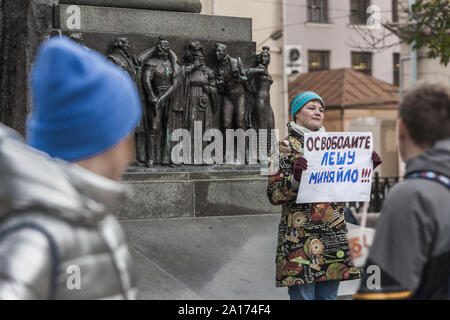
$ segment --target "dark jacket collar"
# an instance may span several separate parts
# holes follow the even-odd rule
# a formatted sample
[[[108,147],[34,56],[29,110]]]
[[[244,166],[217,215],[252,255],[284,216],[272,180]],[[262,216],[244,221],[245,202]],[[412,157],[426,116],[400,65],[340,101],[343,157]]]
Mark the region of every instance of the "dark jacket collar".
[[[416,172],[425,171],[431,171],[450,177],[450,138],[439,141],[430,149],[412,158],[407,162],[406,167],[406,175]]]

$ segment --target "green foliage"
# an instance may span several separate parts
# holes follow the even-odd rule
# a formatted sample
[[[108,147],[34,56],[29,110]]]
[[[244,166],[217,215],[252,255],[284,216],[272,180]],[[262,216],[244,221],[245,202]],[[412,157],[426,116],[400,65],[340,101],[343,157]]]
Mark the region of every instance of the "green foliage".
[[[399,28],[399,35],[409,44],[413,44],[414,49],[418,49],[424,47],[428,48],[428,57],[433,58],[440,58],[440,63],[446,66],[450,59],[450,0],[417,0],[413,6],[409,15],[409,25]]]

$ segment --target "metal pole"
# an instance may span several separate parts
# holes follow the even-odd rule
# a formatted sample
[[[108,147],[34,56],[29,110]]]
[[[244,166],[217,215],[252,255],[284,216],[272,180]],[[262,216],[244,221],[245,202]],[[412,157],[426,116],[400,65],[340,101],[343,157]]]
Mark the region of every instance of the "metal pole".
[[[415,42],[413,42],[410,47],[411,53],[410,52],[411,60],[410,64],[411,70],[411,78],[410,84],[413,85],[417,80],[417,50],[414,49]],[[409,0],[409,10],[411,14],[412,12],[412,6],[415,2],[415,0]]]
[[[282,6],[283,33],[282,50],[283,55],[282,59],[283,63],[283,94],[284,116],[284,123],[285,137],[287,134],[287,130],[286,125],[289,121],[289,117],[288,94],[288,84],[286,70],[286,51],[285,53],[286,47],[286,41],[288,33],[287,30],[287,17],[285,0],[282,0],[281,4]]]
[[[380,211],[381,207],[380,203],[380,199],[379,180],[379,173],[377,172],[375,172],[375,177],[374,181],[375,185],[374,188],[375,186],[375,211],[378,212]]]

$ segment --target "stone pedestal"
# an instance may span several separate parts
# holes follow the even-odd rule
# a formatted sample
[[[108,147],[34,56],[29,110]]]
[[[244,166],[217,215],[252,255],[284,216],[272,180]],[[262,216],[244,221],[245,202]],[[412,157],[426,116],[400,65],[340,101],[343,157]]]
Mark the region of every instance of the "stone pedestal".
[[[102,33],[108,33],[111,37],[128,36],[126,35],[158,36],[162,35],[166,37],[174,36],[200,40],[226,41],[252,42],[251,19],[198,14],[182,12],[151,10],[141,10],[129,8],[121,8],[88,6],[80,5],[77,13],[72,5],[62,4],[56,7],[56,17],[57,27],[65,32]],[[148,47],[151,43],[145,42],[141,44]]]
[[[256,45],[252,40],[252,19],[243,18],[201,15],[198,0],[150,1],[136,0],[132,1],[56,0],[4,0],[0,11],[1,67],[0,108],[0,121],[24,134],[26,117],[31,109],[31,100],[29,84],[30,70],[39,45],[52,35],[61,34],[69,36],[74,33],[81,34],[84,45],[103,54],[107,53],[112,42],[119,37],[127,37],[136,55],[154,45],[160,36],[164,36],[180,60],[184,59],[186,46],[192,41],[198,40],[204,48],[206,65],[212,67],[216,64],[215,43],[220,42],[226,44],[230,55],[241,58],[245,66],[254,66]],[[244,214],[244,215],[278,213],[280,209],[270,205],[266,195],[267,177],[260,175],[259,167],[182,167],[178,168],[162,167],[126,173],[124,177],[124,183],[132,185],[135,191],[134,196],[115,213],[120,219],[146,219],[180,217],[200,217]],[[216,113],[216,128],[220,120],[220,112]]]
[[[281,208],[272,206],[266,195],[267,185],[267,177],[260,174],[259,168],[253,167],[219,166],[215,167],[155,168],[146,172],[128,172],[123,177],[123,183],[130,185],[134,191],[134,195],[115,212],[116,217],[124,220],[195,217],[242,215],[267,214],[279,213]]]
[[[200,13],[202,6],[200,0],[61,0],[60,4],[85,5],[89,6],[110,7],[123,8],[146,9],[152,10],[175,11],[183,12]]]

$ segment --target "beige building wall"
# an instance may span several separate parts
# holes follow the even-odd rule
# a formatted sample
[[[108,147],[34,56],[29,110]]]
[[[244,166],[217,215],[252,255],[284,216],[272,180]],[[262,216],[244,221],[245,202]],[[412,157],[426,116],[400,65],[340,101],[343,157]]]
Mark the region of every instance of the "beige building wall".
[[[355,132],[372,132],[374,146],[374,150],[379,153],[384,162],[382,164],[374,170],[379,173],[381,177],[394,177],[398,176],[398,156],[395,135],[396,125],[396,121],[392,119],[388,119],[377,116],[375,117],[359,117],[348,122],[349,130]]]
[[[417,67],[417,81],[424,81],[437,82],[450,87],[450,62],[447,66],[441,65],[439,59],[432,59],[428,58],[426,49],[422,48],[418,50]],[[400,83],[402,92],[411,86],[411,62],[410,58],[411,52],[411,46],[402,44],[401,47],[401,66]]]
[[[450,87],[450,63],[446,66],[440,64],[440,59],[431,59],[427,57],[427,48],[420,48],[417,53],[417,81],[424,81],[437,82]],[[410,58],[411,52],[411,46],[403,43],[400,47],[401,64],[400,73],[400,80],[401,92],[411,86],[411,62]],[[401,14],[401,10],[399,10],[399,14],[400,22],[405,22],[406,18],[406,14]],[[405,6],[408,4],[408,0],[402,0]]]
[[[273,78],[273,82],[270,93],[271,97],[271,104],[274,111],[276,128],[280,130],[280,135],[284,135],[284,131],[286,126],[284,119],[283,96],[283,73],[282,38],[278,40],[274,41],[270,39],[270,35],[275,31],[281,29],[282,25],[282,9],[281,4],[274,1],[260,2],[236,0],[202,0],[202,14],[212,14],[224,16],[246,17],[252,19],[253,40],[257,45],[257,52],[260,52],[262,46],[267,45],[270,47],[271,59],[269,70]]]
[[[346,109],[343,118],[343,131],[371,131],[374,139],[374,150],[378,152],[383,160],[383,164],[375,170],[379,173],[381,177],[392,177],[399,176],[400,171],[396,137],[396,122],[398,111],[390,109],[391,110],[375,109],[370,110],[362,109]],[[376,123],[371,123],[373,120],[367,121],[369,119],[374,119]]]
[[[446,66],[440,64],[440,59],[431,59],[427,57],[427,48],[420,48],[417,53],[417,81],[424,81],[437,82],[450,87],[450,63]],[[403,92],[412,85],[411,80],[411,46],[406,44],[401,44],[400,49],[400,92]],[[399,156],[400,175],[403,176],[405,164],[401,160]],[[404,14],[400,14],[400,21],[404,22],[406,18]],[[407,4],[407,0],[402,1]]]
[[[397,118],[398,110],[384,110],[380,109],[376,110],[374,109],[370,110],[364,109],[346,109],[344,113],[343,122],[343,131],[350,131],[350,122],[355,119],[360,118],[373,117],[383,119],[389,119],[394,120]]]
[[[360,118],[373,117],[383,119],[397,120],[398,111],[395,109],[350,109],[348,108],[343,110],[337,110],[335,109],[326,111],[326,116],[324,122],[324,126],[326,130],[330,132],[337,131],[350,131],[350,123],[354,120]]]
[[[326,110],[324,123],[323,124],[327,132],[341,132],[343,127],[343,111],[341,110]]]

